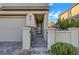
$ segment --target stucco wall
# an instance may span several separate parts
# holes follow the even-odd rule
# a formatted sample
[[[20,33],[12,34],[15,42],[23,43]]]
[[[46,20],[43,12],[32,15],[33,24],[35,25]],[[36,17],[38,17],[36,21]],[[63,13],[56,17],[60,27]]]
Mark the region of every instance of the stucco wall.
[[[65,19],[69,18],[68,17],[68,12],[66,12],[59,17],[62,19],[64,18]]]
[[[48,49],[50,49],[51,45],[52,45],[58,42],[63,42],[71,44],[76,47],[79,48],[79,36],[78,38],[79,34],[79,28],[70,28],[66,31],[61,30],[63,31],[59,31],[55,28],[49,28],[48,31]]]
[[[63,17],[64,19],[68,19],[68,17],[73,17],[79,15],[79,4],[77,4],[77,5],[66,11],[62,14],[60,16],[61,20]],[[72,16],[67,15],[69,14]],[[70,12],[71,12],[72,13],[70,13]]]
[[[75,16],[79,14],[79,4],[77,5],[71,9],[71,12],[72,16]]]
[[[70,37],[71,33],[70,31],[56,31],[56,42],[65,42],[70,43],[71,35]]]
[[[38,27],[36,25],[36,21],[34,15],[32,13],[28,13],[26,16],[26,26],[34,27]]]

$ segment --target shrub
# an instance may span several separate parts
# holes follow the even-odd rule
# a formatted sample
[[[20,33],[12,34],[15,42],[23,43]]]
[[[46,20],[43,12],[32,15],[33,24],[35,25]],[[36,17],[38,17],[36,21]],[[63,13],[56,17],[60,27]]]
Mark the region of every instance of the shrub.
[[[71,44],[59,42],[60,43],[57,43],[51,46],[50,54],[51,53],[53,55],[75,55],[77,51],[77,49],[73,46]]]
[[[69,26],[69,21],[64,19],[65,18],[61,19],[59,18],[58,20],[59,28],[63,29],[67,29]]]
[[[59,18],[58,20],[59,28],[64,29],[66,29],[70,27],[79,27],[79,19],[74,19],[68,20],[70,19],[63,19],[65,18],[61,19]]]
[[[75,19],[71,19],[71,22],[69,23],[69,27],[79,27],[79,20]]]

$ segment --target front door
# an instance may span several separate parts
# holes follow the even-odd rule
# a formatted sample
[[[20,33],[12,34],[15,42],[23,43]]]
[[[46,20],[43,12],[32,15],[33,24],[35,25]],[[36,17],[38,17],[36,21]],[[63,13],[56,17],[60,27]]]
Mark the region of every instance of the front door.
[[[37,33],[42,34],[42,27],[41,23],[37,23]]]

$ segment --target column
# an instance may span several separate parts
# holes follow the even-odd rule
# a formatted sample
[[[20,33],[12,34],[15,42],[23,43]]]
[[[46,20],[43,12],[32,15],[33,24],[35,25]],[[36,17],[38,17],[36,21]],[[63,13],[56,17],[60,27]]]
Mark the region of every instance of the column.
[[[26,26],[31,27],[36,27],[36,21],[34,15],[32,13],[28,13],[26,17]]]
[[[23,29],[23,49],[28,49],[29,51],[31,44],[31,34],[33,34],[35,37],[35,33],[34,29],[36,26],[36,24],[34,16],[32,13],[28,13],[26,17],[26,23],[24,28]],[[34,33],[32,33],[32,32],[33,32]],[[33,36],[32,35],[32,37],[33,37]]]
[[[32,29],[28,27],[24,27],[23,30],[23,49],[25,49],[29,50],[30,49],[31,37],[30,30]]]
[[[47,40],[48,34],[47,36],[48,30],[47,31],[48,25],[48,13],[49,12],[45,13],[44,18],[44,38],[46,42]]]

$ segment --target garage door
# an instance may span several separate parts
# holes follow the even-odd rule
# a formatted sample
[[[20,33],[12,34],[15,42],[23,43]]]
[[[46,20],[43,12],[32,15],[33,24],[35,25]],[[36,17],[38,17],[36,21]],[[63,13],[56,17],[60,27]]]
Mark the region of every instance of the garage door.
[[[0,16],[0,42],[5,42],[9,41],[7,42],[12,41],[22,41],[22,28],[24,27],[25,23],[25,17],[23,16]]]

